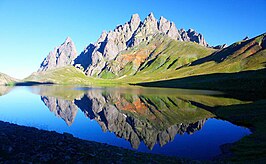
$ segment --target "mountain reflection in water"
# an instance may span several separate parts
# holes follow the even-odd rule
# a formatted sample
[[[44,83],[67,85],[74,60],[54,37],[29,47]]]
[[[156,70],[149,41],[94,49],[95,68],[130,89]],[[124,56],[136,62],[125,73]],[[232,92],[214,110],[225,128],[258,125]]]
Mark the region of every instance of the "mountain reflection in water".
[[[134,149],[141,152],[155,153],[195,159],[209,159],[221,154],[220,146],[227,143],[236,142],[244,136],[250,134],[249,130],[218,118],[211,112],[215,110],[217,106],[230,106],[236,104],[242,104],[247,102],[231,98],[224,98],[222,93],[210,91],[201,91],[177,89],[169,89],[134,87],[106,87],[98,88],[63,86],[52,85],[48,86],[6,87],[0,88],[0,120],[26,126],[34,127],[45,130],[54,131],[61,133],[67,132],[81,139],[99,142],[129,149]]]
[[[52,112],[57,116],[62,118],[69,127],[73,123],[79,107],[88,119],[95,120],[101,127],[102,131],[106,132],[107,131],[113,132],[116,136],[128,140],[133,148],[137,149],[142,140],[149,149],[153,149],[154,145],[157,143],[162,146],[173,140],[177,134],[181,135],[185,133],[192,134],[201,129],[208,118],[215,117],[212,113],[199,107],[192,105],[191,98],[195,101],[196,95],[192,95],[187,93],[183,93],[179,94],[175,92],[160,95],[141,88],[134,89],[135,93],[130,90],[124,89],[87,89],[83,90],[79,89],[75,90],[72,88],[58,88],[42,87],[33,88],[32,91],[41,95],[41,99],[48,108]],[[202,95],[197,97],[200,104],[201,100],[206,101],[206,97],[212,100],[216,98]],[[228,100],[232,103],[238,100]]]

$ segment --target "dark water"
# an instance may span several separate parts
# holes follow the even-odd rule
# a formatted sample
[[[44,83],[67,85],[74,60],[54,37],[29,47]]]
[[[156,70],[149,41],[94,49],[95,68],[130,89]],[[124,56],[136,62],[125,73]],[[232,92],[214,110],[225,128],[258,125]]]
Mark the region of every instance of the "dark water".
[[[163,89],[132,87],[100,88],[69,87],[55,86],[35,86],[33,87],[20,87],[12,88],[0,87],[0,116],[0,120],[13,123],[61,133],[66,132],[70,133],[79,138],[109,144],[143,152],[156,153],[188,158],[195,159],[209,159],[221,154],[220,146],[227,143],[231,143],[237,141],[250,133],[249,129],[237,126],[229,122],[221,120],[209,111],[216,106],[223,106],[244,103],[246,102],[231,98],[222,98],[221,93],[208,91],[201,91],[170,89]]]

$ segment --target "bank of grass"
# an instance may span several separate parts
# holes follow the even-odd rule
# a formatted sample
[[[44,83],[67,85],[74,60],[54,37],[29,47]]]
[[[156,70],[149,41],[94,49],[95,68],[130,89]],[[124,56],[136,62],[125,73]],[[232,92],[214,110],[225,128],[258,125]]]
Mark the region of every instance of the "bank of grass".
[[[229,161],[243,163],[255,162],[260,163],[264,163],[266,160],[266,128],[265,130],[266,122],[266,99],[247,104],[242,104],[226,106],[215,108],[212,112],[216,115],[221,118],[229,121],[235,124],[240,125],[251,128],[253,133],[250,135],[245,137],[232,145],[231,150],[234,154],[233,157],[225,160]]]
[[[72,66],[65,66],[67,67],[58,68],[44,72],[40,72],[34,73],[28,77],[24,79],[24,81],[28,81],[45,82],[50,82],[55,84],[66,85],[83,85],[81,86],[88,85],[96,85],[100,86],[105,85],[115,85],[120,84],[119,81],[110,79],[105,79],[90,77],[86,76],[82,71]]]
[[[242,71],[244,72],[232,73],[222,73],[202,75],[168,80],[164,80],[152,82],[141,83],[137,83],[137,85],[150,87],[154,87],[177,88],[200,89],[216,90],[225,91],[231,91],[260,92],[263,94],[266,90],[266,69],[260,69],[262,70]]]
[[[19,81],[19,80],[14,78],[2,73],[0,73],[0,86],[9,85],[7,86],[12,86],[14,83]]]

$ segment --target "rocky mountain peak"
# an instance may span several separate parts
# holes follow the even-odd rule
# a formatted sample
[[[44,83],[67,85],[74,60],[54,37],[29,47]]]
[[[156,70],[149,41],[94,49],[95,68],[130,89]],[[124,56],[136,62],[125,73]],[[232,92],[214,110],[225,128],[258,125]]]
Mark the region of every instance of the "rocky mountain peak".
[[[151,12],[146,18],[145,20],[150,21],[157,21],[153,13]]]
[[[101,35],[97,41],[98,42],[103,42],[107,36],[107,32],[105,31],[104,30],[101,34]]]
[[[168,29],[169,30],[171,22],[170,24],[170,21],[169,21],[163,17],[161,16],[159,20],[159,31],[164,32],[162,33],[167,33]]]
[[[97,76],[105,69],[107,69],[107,65],[111,60],[115,60],[119,53],[129,48],[137,46],[142,43],[148,43],[154,36],[158,34],[175,40],[184,41],[188,41],[195,42],[203,46],[208,46],[208,45],[202,35],[191,29],[187,31],[183,29],[179,30],[176,27],[174,23],[161,16],[158,22],[153,13],[150,13],[142,22],[138,14],[133,14],[130,20],[123,25],[119,25],[112,31],[107,32],[103,32],[97,42],[92,45],[87,47],[82,53],[82,59],[91,58],[91,63],[86,62],[82,62],[82,60],[74,60],[81,62],[73,64],[78,67],[82,66],[81,70],[85,70],[85,73],[91,76]],[[90,65],[87,67],[85,66]]]
[[[72,42],[72,39],[68,36],[63,44],[66,43]]]
[[[150,13],[145,19],[142,26],[140,27],[140,31],[144,31],[144,35],[148,35],[153,34],[158,31],[157,23],[157,19],[154,17],[153,13]]]
[[[39,69],[38,72],[45,71],[56,68],[63,67],[69,65],[71,65],[73,60],[77,57],[77,53],[76,48],[74,43],[70,37],[67,37],[65,41],[59,46],[54,48],[53,50],[49,52],[48,56],[45,58],[41,64]]]
[[[138,14],[133,14],[131,17],[130,22],[129,20],[129,24],[132,30],[135,31],[137,29],[141,22],[141,20]]]

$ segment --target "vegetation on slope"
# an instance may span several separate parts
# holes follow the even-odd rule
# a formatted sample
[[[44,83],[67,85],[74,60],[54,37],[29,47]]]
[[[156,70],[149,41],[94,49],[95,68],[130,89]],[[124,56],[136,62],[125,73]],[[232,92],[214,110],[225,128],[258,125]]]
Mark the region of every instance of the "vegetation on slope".
[[[7,75],[2,73],[0,73],[0,86],[3,85],[7,85],[18,81],[18,80]]]
[[[66,84],[70,82],[71,83],[76,84],[84,82],[87,78],[82,71],[80,71],[71,66],[67,66],[69,67],[63,67],[51,70],[49,70],[45,72],[36,72],[31,75],[25,79],[23,80],[27,81],[31,81],[46,82],[50,82],[60,84]]]
[[[266,49],[266,34],[261,35],[249,40],[242,41],[235,43],[230,46],[219,51],[201,46],[195,43],[189,42],[182,42],[169,39],[160,35],[156,36],[148,43],[144,42],[138,46],[129,49],[119,54],[117,58],[109,62],[100,75],[103,78],[87,77],[82,71],[70,66],[56,69],[45,72],[35,73],[26,79],[27,81],[52,82],[59,84],[74,84],[89,85],[96,84],[100,85],[121,84],[136,84],[142,82],[156,82],[154,83],[145,83],[145,86],[172,87],[194,88],[226,90],[244,90],[253,91],[257,90],[265,84],[265,72],[263,69],[266,65]],[[235,73],[233,74],[215,74],[217,73]],[[258,70],[251,72],[246,70]],[[170,80],[164,82],[164,80]]]
[[[147,43],[143,42],[138,46],[130,48],[122,52],[113,60],[109,61],[106,67],[102,71],[100,75],[101,78],[107,78],[109,79],[129,77],[135,76],[139,74],[149,74],[151,77],[157,73],[164,72],[173,72],[180,67],[188,64],[196,60],[208,56],[216,50],[198,45],[197,43],[176,41],[161,35],[156,35],[152,40]]]
[[[130,81],[133,83],[153,81],[182,78],[185,77],[203,75],[217,73],[228,73],[239,72],[249,70],[255,70],[262,69],[266,67],[266,49],[265,51],[266,43],[266,33],[252,39],[235,43],[228,47],[219,51],[217,51],[204,57],[177,68],[174,70],[165,70],[150,72],[141,71],[134,76],[122,79],[125,81]]]
[[[65,67],[58,68],[50,70],[49,70],[45,72],[36,72],[23,80],[27,82],[32,82],[32,81],[44,83],[44,82],[48,82],[56,84],[65,85],[93,85],[97,84],[100,85],[103,83],[105,84],[109,82],[104,79],[95,78],[86,76],[82,71],[72,66],[67,66]]]
[[[112,83],[117,84],[122,84],[146,82],[152,83],[141,83],[140,85],[148,86],[167,87],[175,87],[232,91],[249,91],[265,93],[266,68],[266,49],[266,33],[261,35],[252,39],[238,42],[224,49],[218,51],[187,42],[181,42],[164,39],[158,39],[141,45],[128,50],[121,53],[117,59],[111,62],[101,74],[102,79],[94,78],[85,76],[82,72],[73,67],[63,68],[29,77],[28,80],[47,81],[62,84],[82,84],[86,85],[95,84],[108,84]],[[265,156],[266,152],[265,148],[266,142],[264,128],[266,119],[264,115],[266,107],[265,97],[262,97],[263,100],[252,102],[248,104],[238,103],[240,104],[230,104],[217,105],[215,100],[208,100],[204,98],[200,102],[194,98],[187,97],[192,105],[207,109],[217,116],[237,124],[247,126],[253,128],[253,134],[244,138],[240,141],[233,145],[232,150],[235,156],[230,159],[235,162],[241,162],[249,160],[256,160],[259,162],[265,161]],[[173,99],[159,98],[141,97],[142,101],[146,101],[159,102],[165,102],[169,105],[168,100]],[[134,98],[128,95],[124,98],[129,102],[134,102]],[[184,107],[190,106],[187,103]],[[120,63],[117,61],[126,61]]]
[[[204,75],[194,76],[182,78],[152,82],[142,83],[138,83],[138,85],[144,86],[155,87],[178,88],[202,89],[216,90],[227,91],[244,91],[249,92],[247,91],[260,92],[265,92],[266,90],[265,85],[266,87],[266,69],[262,69],[260,70],[246,71],[235,73],[219,73]]]

